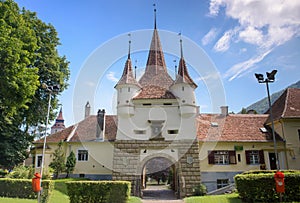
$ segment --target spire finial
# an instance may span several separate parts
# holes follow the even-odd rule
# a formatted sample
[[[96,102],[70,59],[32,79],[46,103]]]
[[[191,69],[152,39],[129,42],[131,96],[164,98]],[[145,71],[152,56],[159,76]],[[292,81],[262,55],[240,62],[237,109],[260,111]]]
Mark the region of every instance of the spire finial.
[[[128,44],[129,42],[128,55],[128,59],[130,59],[130,55],[131,43],[131,35],[129,32],[128,37],[129,37],[129,41]]]
[[[180,50],[181,58],[183,58],[183,50],[182,43],[181,32],[178,34],[180,38]]]
[[[137,60],[135,60],[135,80],[136,78],[136,74],[137,64]]]
[[[156,29],[156,4],[153,4],[154,8],[154,29]]]
[[[178,60],[174,59],[173,62],[174,62],[175,74],[175,79],[177,76],[177,68],[176,61]]]

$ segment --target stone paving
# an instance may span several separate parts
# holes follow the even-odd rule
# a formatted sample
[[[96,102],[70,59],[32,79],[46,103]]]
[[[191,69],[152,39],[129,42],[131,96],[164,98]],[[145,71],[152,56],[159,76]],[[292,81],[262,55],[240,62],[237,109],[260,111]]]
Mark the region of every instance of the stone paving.
[[[174,192],[166,187],[165,185],[150,185],[144,190],[143,191],[143,197],[142,202],[145,203],[184,203],[184,201],[176,198]]]

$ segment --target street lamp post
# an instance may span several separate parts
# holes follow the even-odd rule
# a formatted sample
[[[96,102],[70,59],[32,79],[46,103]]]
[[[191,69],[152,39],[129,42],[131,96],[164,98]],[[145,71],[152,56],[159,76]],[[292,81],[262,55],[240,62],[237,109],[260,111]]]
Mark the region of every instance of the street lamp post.
[[[42,159],[40,175],[41,175],[40,184],[41,187],[42,185],[42,181],[43,173],[45,158],[45,153],[47,137],[47,130],[48,126],[49,118],[51,103],[51,96],[53,92],[58,92],[60,88],[59,85],[48,86],[45,84],[43,84],[43,88],[44,88],[49,92],[48,107],[46,120],[45,133],[43,142]],[[38,202],[40,202],[40,196],[42,192],[42,189],[38,194]]]
[[[280,169],[279,160],[277,151],[277,147],[275,134],[274,125],[272,109],[272,107],[269,90],[269,83],[271,83],[275,81],[275,75],[277,72],[277,70],[273,70],[270,74],[269,72],[266,73],[267,77],[265,80],[263,74],[259,74],[255,73],[255,75],[259,83],[266,83],[268,97],[269,109],[270,116],[271,120],[272,128],[272,133],[274,145],[274,149],[276,161],[276,168],[278,172]]]

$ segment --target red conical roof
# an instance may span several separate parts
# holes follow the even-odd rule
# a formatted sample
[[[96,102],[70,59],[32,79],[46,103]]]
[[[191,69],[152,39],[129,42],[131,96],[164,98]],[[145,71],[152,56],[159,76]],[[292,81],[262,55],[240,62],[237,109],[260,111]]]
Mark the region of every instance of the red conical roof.
[[[130,84],[136,85],[140,87],[139,83],[138,83],[133,75],[131,59],[130,58],[130,47],[131,41],[129,41],[129,46],[128,57],[126,61],[122,76],[120,80],[118,82],[115,87],[119,85]]]
[[[178,73],[177,75],[174,83],[177,84],[182,83],[186,83],[188,84],[195,89],[197,86],[190,76],[187,69],[185,61],[183,56],[182,41],[181,39],[180,41],[181,57],[179,63]]]

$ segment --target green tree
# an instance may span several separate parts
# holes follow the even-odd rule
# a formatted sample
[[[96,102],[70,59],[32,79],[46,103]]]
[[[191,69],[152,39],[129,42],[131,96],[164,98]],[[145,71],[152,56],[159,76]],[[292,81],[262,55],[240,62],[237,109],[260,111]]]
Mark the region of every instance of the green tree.
[[[53,155],[53,159],[51,163],[49,165],[54,171],[54,177],[57,178],[60,173],[64,172],[66,168],[65,161],[65,157],[64,152],[62,146],[63,143],[61,142],[58,143],[58,148],[54,151]]]
[[[68,86],[67,82],[69,78],[69,64],[65,57],[58,54],[56,47],[60,45],[57,33],[53,26],[45,23],[38,19],[35,13],[24,9],[20,10],[17,4],[11,0],[0,0],[0,101],[0,152],[0,166],[7,168],[12,168],[23,161],[28,154],[27,149],[35,137],[29,132],[38,126],[45,125],[49,94],[42,86],[43,83],[50,85],[58,84],[61,86],[60,93]],[[52,94],[50,118],[50,121],[55,118],[55,110],[58,106],[58,102],[57,95]]]
[[[242,114],[247,114],[247,109],[246,108],[242,108],[241,113]]]
[[[73,151],[72,150],[67,158],[66,165],[66,174],[67,172],[66,178],[68,178],[70,173],[71,174],[72,174],[74,170],[76,163],[76,157]]]

